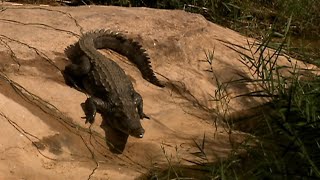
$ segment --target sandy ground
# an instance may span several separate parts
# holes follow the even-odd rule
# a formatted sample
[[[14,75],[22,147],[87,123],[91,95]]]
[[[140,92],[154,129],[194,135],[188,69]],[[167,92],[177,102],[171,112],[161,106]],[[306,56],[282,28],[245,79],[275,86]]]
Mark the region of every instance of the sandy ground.
[[[69,7],[12,6],[8,4],[0,4],[0,146],[0,179],[133,179],[153,168],[167,164],[166,156],[187,165],[180,157],[191,160],[201,160],[191,154],[199,151],[195,145],[194,140],[200,143],[205,133],[206,137],[205,152],[211,161],[219,157],[226,157],[230,149],[229,136],[221,126],[215,127],[212,110],[216,106],[211,100],[217,83],[212,79],[212,74],[207,71],[210,67],[204,60],[206,51],[215,51],[214,56],[213,69],[219,80],[223,82],[238,78],[238,74],[246,74],[245,67],[238,61],[239,55],[225,46],[219,39],[245,46],[247,38],[235,32],[206,21],[202,16],[177,10],[159,10],[143,8],[101,7],[97,6]],[[131,78],[137,91],[141,94],[144,100],[144,112],[152,118],[141,122],[146,131],[143,139],[129,138],[125,151],[122,155],[111,154],[104,141],[104,131],[100,129],[101,117],[97,118],[96,123],[89,129],[82,118],[84,114],[80,105],[86,99],[86,95],[66,85],[60,72],[68,62],[63,52],[66,47],[76,41],[82,33],[90,30],[103,28],[122,32],[127,36],[141,43],[151,58],[152,66],[160,80],[168,85],[164,88],[156,87],[142,78],[140,72],[123,57],[112,52],[102,51],[105,55],[110,57],[120,64]],[[245,98],[231,99],[230,106],[234,111],[248,108],[257,104],[256,100]],[[229,86],[230,93],[234,95],[248,92],[246,85]],[[230,139],[236,139],[241,136],[234,133]]]

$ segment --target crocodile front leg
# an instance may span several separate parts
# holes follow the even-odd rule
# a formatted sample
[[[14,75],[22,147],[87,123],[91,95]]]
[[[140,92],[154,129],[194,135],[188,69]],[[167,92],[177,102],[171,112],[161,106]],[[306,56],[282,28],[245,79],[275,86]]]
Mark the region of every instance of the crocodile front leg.
[[[66,82],[66,84],[77,89],[77,90],[82,91],[83,86],[81,82],[82,76],[86,75],[90,70],[91,66],[89,59],[87,56],[84,55],[80,57],[77,62],[66,66],[62,73]]]
[[[137,107],[138,113],[140,117],[140,119],[147,118],[145,119],[150,119],[145,113],[144,115],[143,108],[143,100],[140,94],[136,92],[134,92],[134,102]]]
[[[84,122],[87,123],[89,122],[90,124],[94,123],[95,117],[98,109],[99,111],[104,110],[111,109],[110,105],[104,101],[98,98],[94,97],[89,97],[91,98],[87,98],[87,100],[82,105],[84,111],[86,116],[85,117],[86,121]]]

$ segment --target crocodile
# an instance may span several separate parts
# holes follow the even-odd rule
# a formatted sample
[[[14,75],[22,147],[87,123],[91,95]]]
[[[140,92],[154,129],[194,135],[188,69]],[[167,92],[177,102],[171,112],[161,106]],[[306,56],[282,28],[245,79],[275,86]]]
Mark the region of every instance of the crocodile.
[[[139,43],[127,38],[122,34],[103,29],[88,32],[82,35],[76,43],[69,46],[65,49],[65,54],[71,62],[62,72],[67,84],[75,88],[88,94],[89,96],[83,104],[85,115],[86,123],[94,123],[95,116],[98,111],[102,116],[108,118],[108,125],[124,134],[139,138],[143,137],[145,131],[141,124],[140,119],[150,119],[143,111],[143,101],[141,95],[135,91],[132,83],[122,68],[115,62],[101,54],[97,49],[110,49],[120,54],[125,56],[137,66],[141,73],[143,78],[153,84],[160,87],[164,87],[156,77],[151,67],[148,55]]]

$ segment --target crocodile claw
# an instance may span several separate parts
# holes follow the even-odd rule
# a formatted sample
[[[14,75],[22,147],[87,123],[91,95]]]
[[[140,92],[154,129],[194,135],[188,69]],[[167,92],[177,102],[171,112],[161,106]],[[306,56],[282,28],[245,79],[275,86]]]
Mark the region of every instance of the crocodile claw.
[[[89,117],[87,116],[83,117],[80,118],[85,119],[86,119],[85,123],[86,125],[89,121],[90,124],[93,124],[95,119],[94,116]]]
[[[149,119],[151,118],[147,116],[147,115],[143,113],[141,114],[140,115],[140,119],[145,119],[143,118]]]

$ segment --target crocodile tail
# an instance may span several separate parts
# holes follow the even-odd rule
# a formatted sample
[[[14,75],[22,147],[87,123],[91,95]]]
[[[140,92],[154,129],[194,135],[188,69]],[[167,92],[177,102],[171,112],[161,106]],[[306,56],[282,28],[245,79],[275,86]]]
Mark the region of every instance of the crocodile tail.
[[[109,30],[99,30],[95,31],[92,31],[85,34],[84,36],[90,36],[94,41],[94,45],[96,49],[110,49],[118,53],[127,57],[130,61],[136,65],[142,74],[143,78],[155,85],[160,87],[164,87],[157,78],[154,73],[151,66],[149,56],[139,43],[132,40],[133,39],[128,39],[123,35],[119,33],[113,32]],[[74,48],[78,48],[75,45]]]

